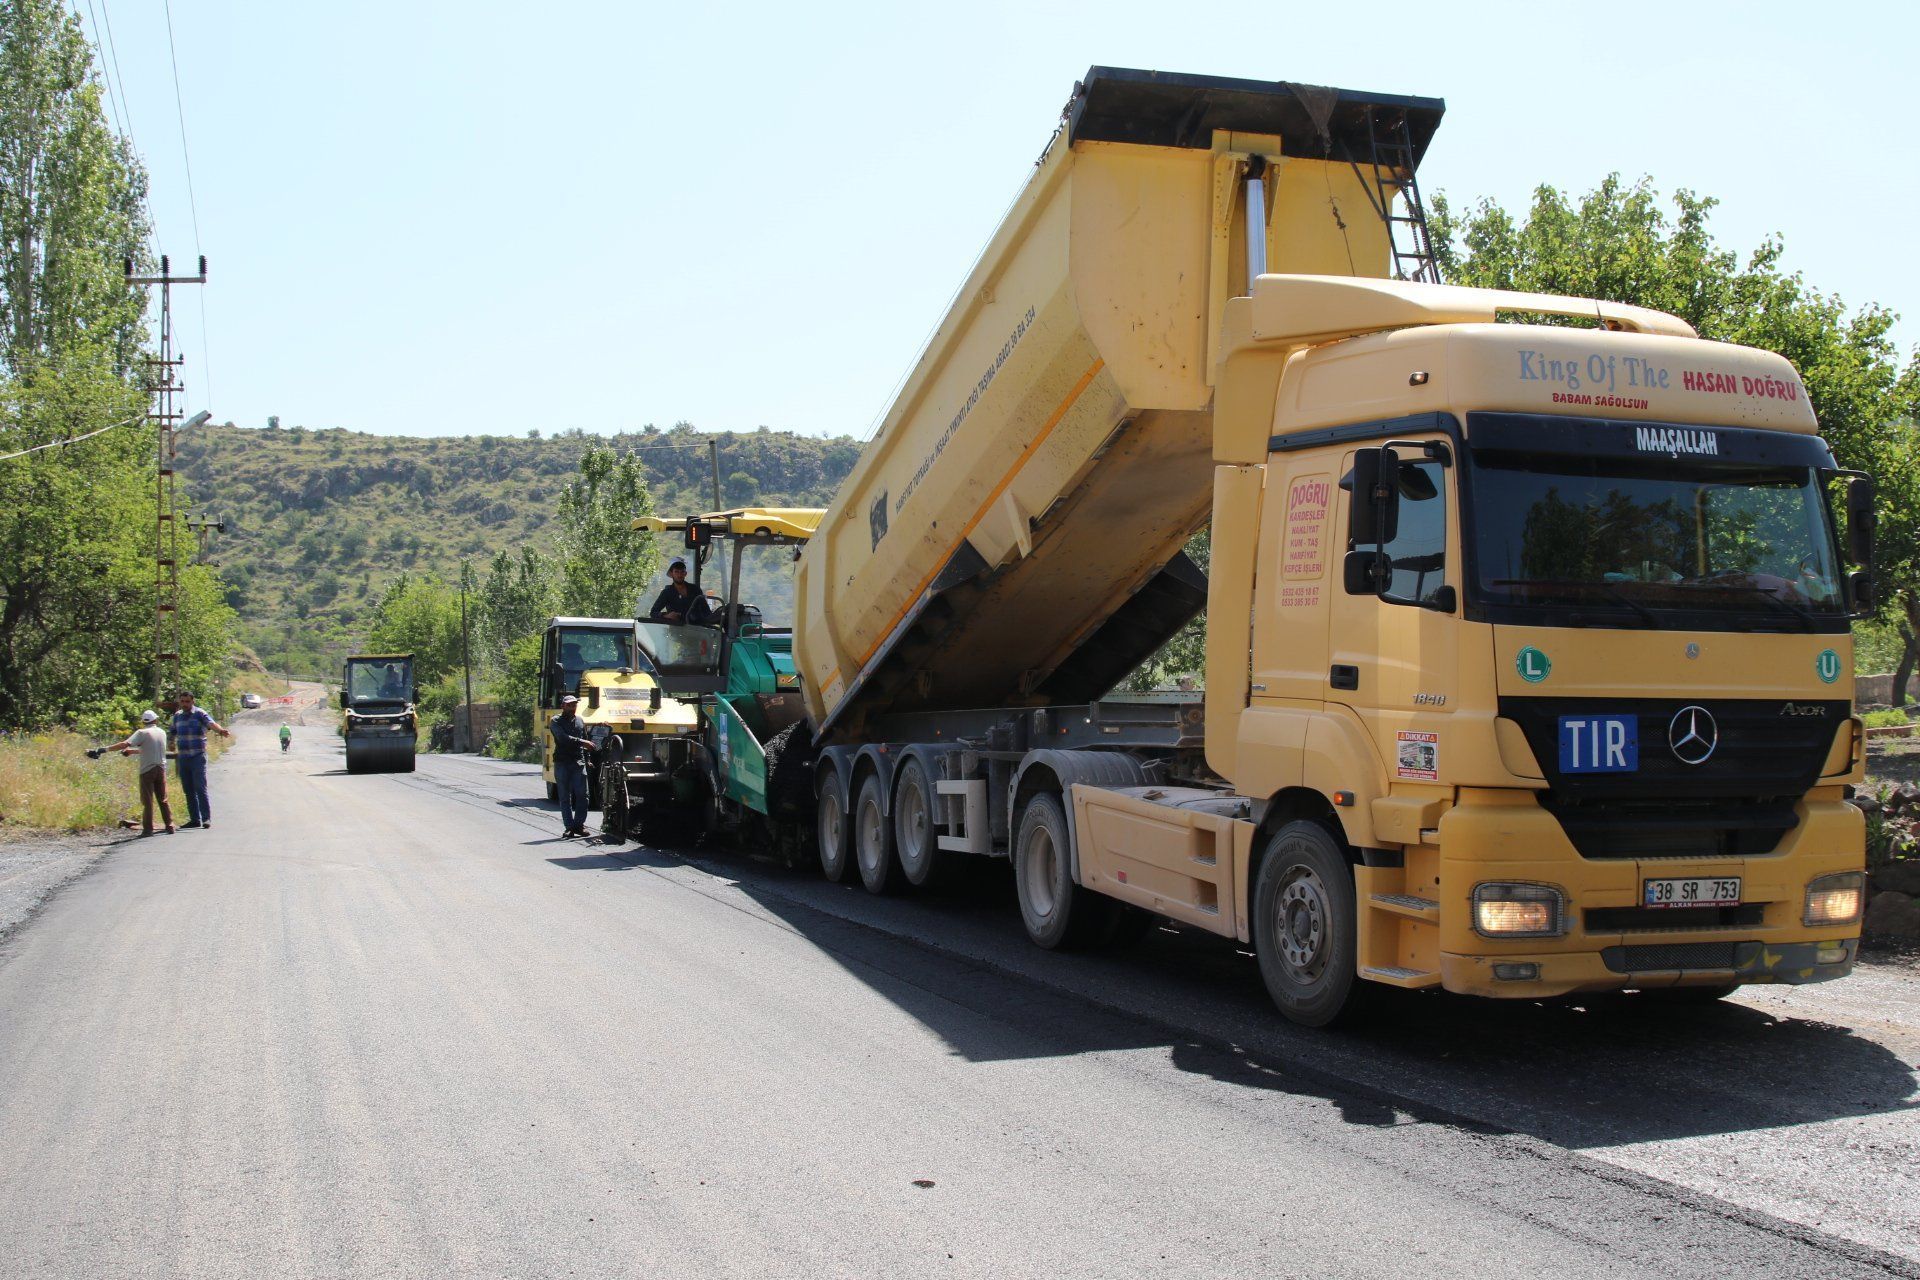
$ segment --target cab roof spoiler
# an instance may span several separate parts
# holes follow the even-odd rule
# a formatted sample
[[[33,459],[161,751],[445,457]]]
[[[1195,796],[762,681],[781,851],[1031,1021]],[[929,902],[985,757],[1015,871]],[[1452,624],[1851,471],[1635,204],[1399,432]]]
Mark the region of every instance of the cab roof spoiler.
[[[1594,319],[1606,330],[1687,338],[1699,336],[1688,322],[1665,312],[1608,301],[1499,290],[1350,277],[1269,274],[1257,277],[1251,293],[1251,337],[1255,342],[1305,346],[1386,330],[1431,325],[1494,322],[1503,313]]]

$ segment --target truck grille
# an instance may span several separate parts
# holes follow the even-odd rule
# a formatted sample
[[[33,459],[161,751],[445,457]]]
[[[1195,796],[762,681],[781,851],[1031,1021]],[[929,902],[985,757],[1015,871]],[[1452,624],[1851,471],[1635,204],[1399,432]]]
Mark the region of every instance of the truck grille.
[[[1589,909],[1583,913],[1584,929],[1590,934],[1667,931],[1760,926],[1764,920],[1765,904],[1749,903],[1738,906],[1693,908],[1655,908],[1633,907]]]
[[[1614,973],[1629,974],[1702,970],[1734,970],[1749,966],[1756,956],[1760,944],[1753,942],[1721,942],[1659,944],[1607,947],[1600,952],[1604,964]]]

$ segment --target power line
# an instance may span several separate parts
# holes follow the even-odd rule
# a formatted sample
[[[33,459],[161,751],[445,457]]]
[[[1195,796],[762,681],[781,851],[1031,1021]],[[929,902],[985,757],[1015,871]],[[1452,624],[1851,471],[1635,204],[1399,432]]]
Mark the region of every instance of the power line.
[[[143,413],[81,435],[47,442],[16,452],[0,455],[0,461],[10,460],[48,449],[71,445],[145,419],[147,415]]]
[[[131,115],[131,99],[126,91],[117,56],[117,45],[112,32],[109,0],[99,0],[100,21],[96,23],[96,31],[105,31],[105,53],[102,57],[103,78],[110,87],[117,82],[120,107],[120,124],[125,138],[137,157],[139,150],[135,127]],[[149,200],[146,210],[149,223],[147,240],[150,247],[157,253],[161,235]],[[87,0],[91,12],[94,0]],[[96,38],[95,45],[97,52],[100,46]]]
[[[196,254],[204,256],[197,216],[197,200],[194,187],[174,33],[172,24],[170,0],[164,0],[163,7],[165,14],[181,144],[195,244]],[[202,351],[201,356],[206,403],[213,403],[213,385],[204,292],[198,298],[202,335]]]
[[[122,116],[113,80],[107,66],[107,60],[99,40],[100,22],[92,0],[87,0],[88,11],[91,19],[89,26],[89,41],[101,66],[101,80],[106,93],[110,115],[117,135],[130,137],[130,131],[122,123]],[[76,0],[73,16],[79,18]]]

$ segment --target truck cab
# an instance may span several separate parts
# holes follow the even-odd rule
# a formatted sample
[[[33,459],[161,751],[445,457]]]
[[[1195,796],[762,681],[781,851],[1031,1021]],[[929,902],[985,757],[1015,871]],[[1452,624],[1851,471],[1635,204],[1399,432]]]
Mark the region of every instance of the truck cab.
[[[1199,879],[1258,951],[1276,1001],[1312,1021],[1353,992],[1337,949],[1352,946],[1357,980],[1495,996],[1541,996],[1626,987],[1717,995],[1744,981],[1823,981],[1851,970],[1859,927],[1864,827],[1845,789],[1864,780],[1861,725],[1852,712],[1851,618],[1869,599],[1870,521],[1871,483],[1838,471],[1791,365],[1767,352],[1701,341],[1677,318],[1598,302],[1348,279],[1262,277],[1228,323],[1238,331],[1221,377],[1274,406],[1219,431],[1208,644],[1207,766],[1249,802],[1233,871],[1150,887],[1180,860],[1148,854],[1116,833],[1166,826],[1168,844],[1191,840],[1199,819],[1141,810],[1142,792],[1080,790],[1083,884],[1190,919]],[[1494,322],[1496,317],[1596,317],[1599,327]],[[1844,483],[1845,539],[1829,498]]]

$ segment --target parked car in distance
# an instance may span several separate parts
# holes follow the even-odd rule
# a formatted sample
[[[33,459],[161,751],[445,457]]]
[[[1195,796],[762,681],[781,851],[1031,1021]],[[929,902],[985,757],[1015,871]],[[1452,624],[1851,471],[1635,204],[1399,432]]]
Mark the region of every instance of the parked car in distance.
[[[263,704],[262,696],[256,693],[244,693],[241,699],[241,705],[243,709],[259,709]]]

